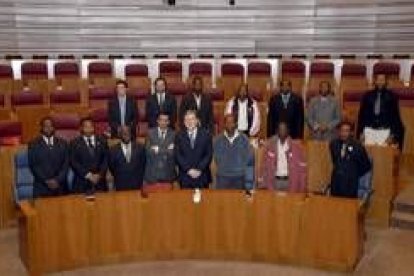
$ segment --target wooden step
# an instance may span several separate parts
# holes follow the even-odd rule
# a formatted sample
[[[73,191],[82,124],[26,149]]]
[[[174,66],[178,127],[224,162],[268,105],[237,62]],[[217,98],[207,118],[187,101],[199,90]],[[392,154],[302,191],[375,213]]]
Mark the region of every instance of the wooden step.
[[[395,211],[393,211],[390,224],[391,224],[391,227],[403,229],[412,230],[414,231],[414,213],[410,213]]]

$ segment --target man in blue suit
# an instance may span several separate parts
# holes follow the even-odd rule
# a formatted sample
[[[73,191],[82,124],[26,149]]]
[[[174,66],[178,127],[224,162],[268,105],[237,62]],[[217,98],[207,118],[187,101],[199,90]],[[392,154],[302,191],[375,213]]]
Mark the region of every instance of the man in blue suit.
[[[184,124],[185,128],[178,133],[176,138],[175,153],[177,163],[179,171],[179,175],[178,179],[181,188],[186,189],[191,189],[208,188],[209,184],[211,181],[210,165],[212,158],[212,138],[208,131],[199,127],[199,121],[197,117],[197,112],[194,110],[188,110],[184,116]]]

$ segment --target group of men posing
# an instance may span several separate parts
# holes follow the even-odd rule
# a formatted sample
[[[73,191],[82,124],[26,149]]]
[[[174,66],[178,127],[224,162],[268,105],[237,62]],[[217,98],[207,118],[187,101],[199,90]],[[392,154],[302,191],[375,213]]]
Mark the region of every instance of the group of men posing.
[[[80,136],[68,142],[56,136],[53,121],[48,117],[41,120],[41,134],[29,144],[28,154],[30,167],[34,177],[34,197],[52,196],[70,193],[91,193],[108,190],[107,175],[108,169],[112,177],[114,190],[143,189],[148,190],[171,189],[177,180],[181,188],[190,189],[208,188],[213,179],[210,170],[212,158],[216,164],[215,187],[219,189],[252,189],[254,154],[249,138],[257,135],[260,129],[260,112],[256,100],[249,95],[248,86],[244,83],[225,107],[224,131],[213,139],[214,121],[212,102],[208,94],[203,92],[203,80],[197,77],[192,80],[192,92],[183,97],[178,112],[176,98],[168,92],[166,82],[162,77],[155,80],[153,93],[146,100],[146,119],[150,128],[144,146],[135,140],[138,117],[137,106],[134,98],[128,95],[126,81],[117,81],[115,97],[108,102],[108,115],[112,138],[118,138],[121,142],[109,148],[106,139],[96,134],[93,121],[89,118],[82,118]],[[399,113],[398,99],[387,87],[386,76],[378,75],[375,80],[375,88],[364,95],[359,113],[357,135],[358,139],[353,138],[352,124],[341,120],[340,106],[332,92],[329,82],[321,82],[318,96],[311,99],[305,120],[303,99],[293,92],[290,81],[282,80],[280,84],[280,93],[272,96],[269,102],[267,128],[268,139],[264,141],[256,188],[294,192],[306,192],[306,160],[301,144],[306,120],[312,139],[329,140],[332,160],[334,165],[331,182],[331,194],[335,196],[358,197],[358,179],[372,168],[364,146],[359,142],[364,139],[366,130],[382,132],[387,130],[388,136],[385,142],[402,146],[404,130]],[[71,188],[67,184],[69,167],[74,174]]]

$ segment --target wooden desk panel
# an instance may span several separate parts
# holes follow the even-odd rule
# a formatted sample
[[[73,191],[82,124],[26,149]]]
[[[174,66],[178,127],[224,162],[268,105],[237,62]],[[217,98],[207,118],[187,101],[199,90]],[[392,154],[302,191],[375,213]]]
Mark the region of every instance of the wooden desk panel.
[[[202,200],[200,204],[192,203],[192,191],[175,191],[163,193],[151,194],[149,198],[142,198],[138,192],[128,192],[97,194],[95,201],[87,201],[81,196],[70,196],[37,200],[33,206],[26,202],[20,204],[23,215],[20,219],[20,250],[22,259],[31,274],[56,271],[89,265],[131,261],[177,259],[186,258],[278,262],[309,265],[344,270],[352,270],[359,258],[362,247],[361,231],[363,226],[359,216],[360,212],[358,201],[333,198],[315,197],[308,198],[299,194],[293,195],[263,191],[256,193],[252,199],[247,199],[241,191],[206,191],[202,193]]]

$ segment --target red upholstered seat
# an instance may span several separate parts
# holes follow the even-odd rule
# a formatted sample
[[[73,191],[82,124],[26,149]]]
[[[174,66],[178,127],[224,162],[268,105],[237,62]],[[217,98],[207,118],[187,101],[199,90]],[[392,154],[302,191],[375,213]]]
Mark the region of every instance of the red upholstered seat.
[[[244,66],[238,63],[223,63],[221,67],[221,72],[222,76],[238,76],[243,77],[244,75]]]
[[[284,76],[286,75],[298,77],[303,77],[305,76],[306,68],[304,63],[300,61],[284,61],[282,64],[282,75]]]
[[[143,64],[129,64],[125,66],[125,76],[128,77],[134,77],[138,76],[143,77],[147,77],[148,75],[148,69],[147,65]]]
[[[48,73],[47,64],[43,62],[26,62],[21,65],[21,71],[22,77],[23,79],[38,78],[42,78],[47,79],[48,77]]]
[[[80,98],[80,92],[78,91],[64,91],[58,90],[50,94],[50,103],[53,104],[80,104],[81,99]]]
[[[367,68],[366,67],[364,64],[359,64],[345,63],[342,67],[342,71],[341,73],[342,77],[366,77]]]
[[[169,82],[168,81],[167,86],[168,91],[174,95],[181,96],[187,94],[189,90],[188,86],[184,83],[180,82]]]
[[[107,100],[111,98],[115,95],[115,90],[111,88],[94,87],[89,89],[89,99],[92,100]]]
[[[21,142],[22,128],[21,122],[15,121],[0,121],[0,146],[12,146],[19,145]]]
[[[13,71],[11,66],[7,64],[0,64],[0,78],[8,78],[12,79],[13,77]]]
[[[269,63],[265,62],[252,62],[248,64],[248,75],[255,75],[266,76],[270,77],[271,75],[271,66]]]
[[[88,75],[93,75],[110,76],[108,77],[112,76],[112,64],[109,62],[105,62],[101,61],[103,62],[92,62],[88,64]]]
[[[109,130],[108,113],[106,108],[98,108],[100,109],[95,109],[91,111],[90,117],[91,117],[95,125],[95,129],[97,134],[101,135],[105,134],[110,131]]]
[[[374,76],[378,75],[379,74],[384,74],[388,76],[392,76],[399,77],[400,70],[400,66],[398,63],[388,62],[379,62],[375,64],[373,68],[373,72]]]
[[[0,94],[0,108],[4,107],[5,105],[5,95],[4,94]]]
[[[405,106],[410,106],[410,107],[414,106],[414,88],[397,88],[392,91],[397,95],[400,102],[400,105]]]
[[[136,100],[140,100],[144,99],[144,100],[150,95],[150,91],[149,89],[137,88],[131,88],[133,89],[129,89],[129,94],[135,98]]]
[[[21,91],[23,92],[16,93],[11,95],[11,102],[12,106],[16,106],[33,105],[42,105],[43,103],[43,95],[40,93],[33,91]]]
[[[316,77],[322,75],[326,76],[327,75],[331,75],[333,78],[334,74],[334,64],[330,62],[315,62],[311,64],[310,69],[310,73],[311,77]]]
[[[137,137],[141,137],[142,138],[147,137],[149,128],[148,127],[148,123],[145,121],[138,121],[137,130]]]
[[[212,74],[212,64],[207,62],[194,62],[189,65],[189,75],[192,76],[198,75],[199,76],[211,76]]]
[[[182,63],[178,61],[164,61],[159,63],[159,73],[161,76],[168,75],[181,75],[182,73]]]
[[[254,99],[259,102],[263,101],[263,93],[261,93],[261,91],[257,89],[251,88],[249,88],[249,95]]]
[[[79,65],[75,62],[59,62],[54,65],[54,71],[55,77],[60,78],[68,76],[79,76]]]
[[[53,114],[51,117],[54,123],[56,131],[56,134],[64,139],[69,141],[79,135],[80,122],[80,118],[77,114],[65,113],[56,113],[58,114]]]
[[[360,102],[363,96],[366,92],[365,90],[354,90],[356,91],[349,90],[345,90],[347,91],[343,91],[343,102],[346,103],[351,103]]]
[[[213,89],[213,88],[206,91],[207,94],[210,95],[212,101],[224,101],[224,90],[222,89],[217,88]]]

